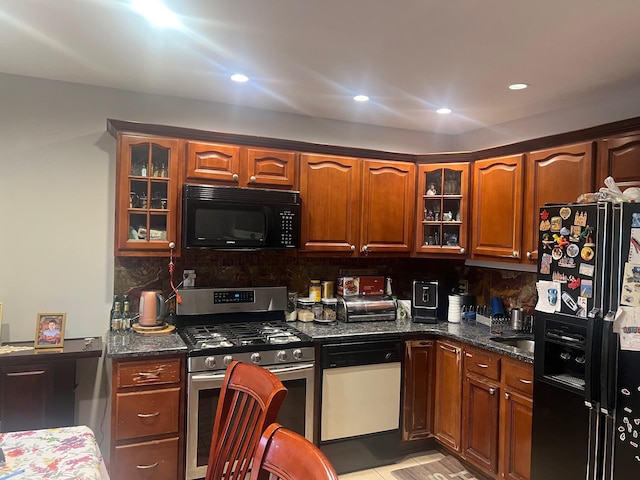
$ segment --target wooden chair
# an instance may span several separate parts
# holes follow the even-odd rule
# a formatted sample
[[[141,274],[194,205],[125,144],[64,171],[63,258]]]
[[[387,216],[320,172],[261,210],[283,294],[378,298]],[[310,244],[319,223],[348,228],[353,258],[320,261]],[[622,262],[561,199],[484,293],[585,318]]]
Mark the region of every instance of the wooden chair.
[[[206,480],[243,480],[247,477],[255,450],[266,427],[275,421],[279,410],[287,394],[287,390],[276,376],[266,369],[250,364],[234,361],[228,367],[223,382],[215,418],[206,476]]]
[[[338,475],[327,458],[318,447],[299,434],[285,428],[279,424],[275,423],[268,426],[261,438],[254,457],[250,480],[267,480],[273,477],[284,480],[338,480]]]

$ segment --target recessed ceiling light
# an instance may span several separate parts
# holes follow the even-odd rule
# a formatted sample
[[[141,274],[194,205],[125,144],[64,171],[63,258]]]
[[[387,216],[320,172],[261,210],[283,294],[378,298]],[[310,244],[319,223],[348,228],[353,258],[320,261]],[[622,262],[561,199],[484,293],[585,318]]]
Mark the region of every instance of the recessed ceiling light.
[[[142,15],[152,24],[158,27],[180,28],[182,23],[178,15],[165,6],[161,0],[132,0],[131,4],[133,9]]]
[[[520,90],[525,89],[529,87],[529,85],[525,83],[516,83],[509,85],[509,87],[508,88],[512,90]]]
[[[365,95],[360,94],[353,97],[353,100],[359,102],[365,102],[369,101],[369,97]]]
[[[230,76],[231,80],[235,81],[233,82],[242,83],[247,82],[249,79],[246,75],[239,73],[237,73]]]
[[[441,114],[449,114],[453,111],[452,110],[446,107],[443,107],[436,110],[436,113]]]

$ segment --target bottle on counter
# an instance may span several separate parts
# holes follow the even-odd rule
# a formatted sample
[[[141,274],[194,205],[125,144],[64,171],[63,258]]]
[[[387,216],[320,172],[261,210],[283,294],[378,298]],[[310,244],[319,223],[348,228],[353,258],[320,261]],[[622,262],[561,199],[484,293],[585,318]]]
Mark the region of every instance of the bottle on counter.
[[[113,311],[111,315],[111,332],[120,332],[122,329],[122,317],[121,304],[119,300],[114,301],[114,307]]]
[[[127,296],[125,296],[123,307],[121,327],[122,331],[128,331],[131,327],[131,322],[130,303]]]

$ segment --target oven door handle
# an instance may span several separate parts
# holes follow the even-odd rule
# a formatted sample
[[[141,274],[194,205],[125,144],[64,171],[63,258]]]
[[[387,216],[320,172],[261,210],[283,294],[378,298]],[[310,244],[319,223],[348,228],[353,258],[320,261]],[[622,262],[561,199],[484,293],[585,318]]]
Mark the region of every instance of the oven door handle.
[[[315,368],[313,363],[307,363],[305,364],[297,364],[281,367],[276,367],[274,368],[268,367],[266,368],[276,375],[279,374],[288,373],[306,370]]]
[[[190,380],[194,382],[207,381],[214,381],[218,380],[222,381],[223,380],[225,376],[225,372],[221,372],[223,373],[219,373],[209,374],[208,373],[202,374],[191,374],[190,379]]]

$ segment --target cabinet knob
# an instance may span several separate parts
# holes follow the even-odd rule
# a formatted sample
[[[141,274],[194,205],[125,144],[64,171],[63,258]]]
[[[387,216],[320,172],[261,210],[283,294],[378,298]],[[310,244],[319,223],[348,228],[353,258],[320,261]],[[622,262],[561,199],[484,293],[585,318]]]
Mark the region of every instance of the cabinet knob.
[[[510,398],[510,394],[507,392],[506,391],[504,395],[505,399],[509,399]]]
[[[368,246],[366,245],[364,245],[361,250],[365,255],[368,254]]]
[[[250,180],[251,184],[252,183],[256,182],[256,178],[255,176],[251,176],[249,180]]]
[[[355,245],[352,244],[350,247],[351,252],[352,251],[355,251],[356,249]]]
[[[526,252],[526,255],[527,259],[531,260],[532,258],[532,253],[530,252]]]
[[[519,252],[517,251],[513,251],[512,253],[512,257],[517,258],[519,257]]]
[[[234,181],[238,181],[239,177],[239,175],[237,174],[233,174],[232,178],[233,178]]]
[[[496,390],[496,389],[492,387],[492,389],[491,387],[488,391],[490,395],[494,395]]]
[[[464,254],[465,252],[465,248],[460,248],[459,252],[460,254]]]

